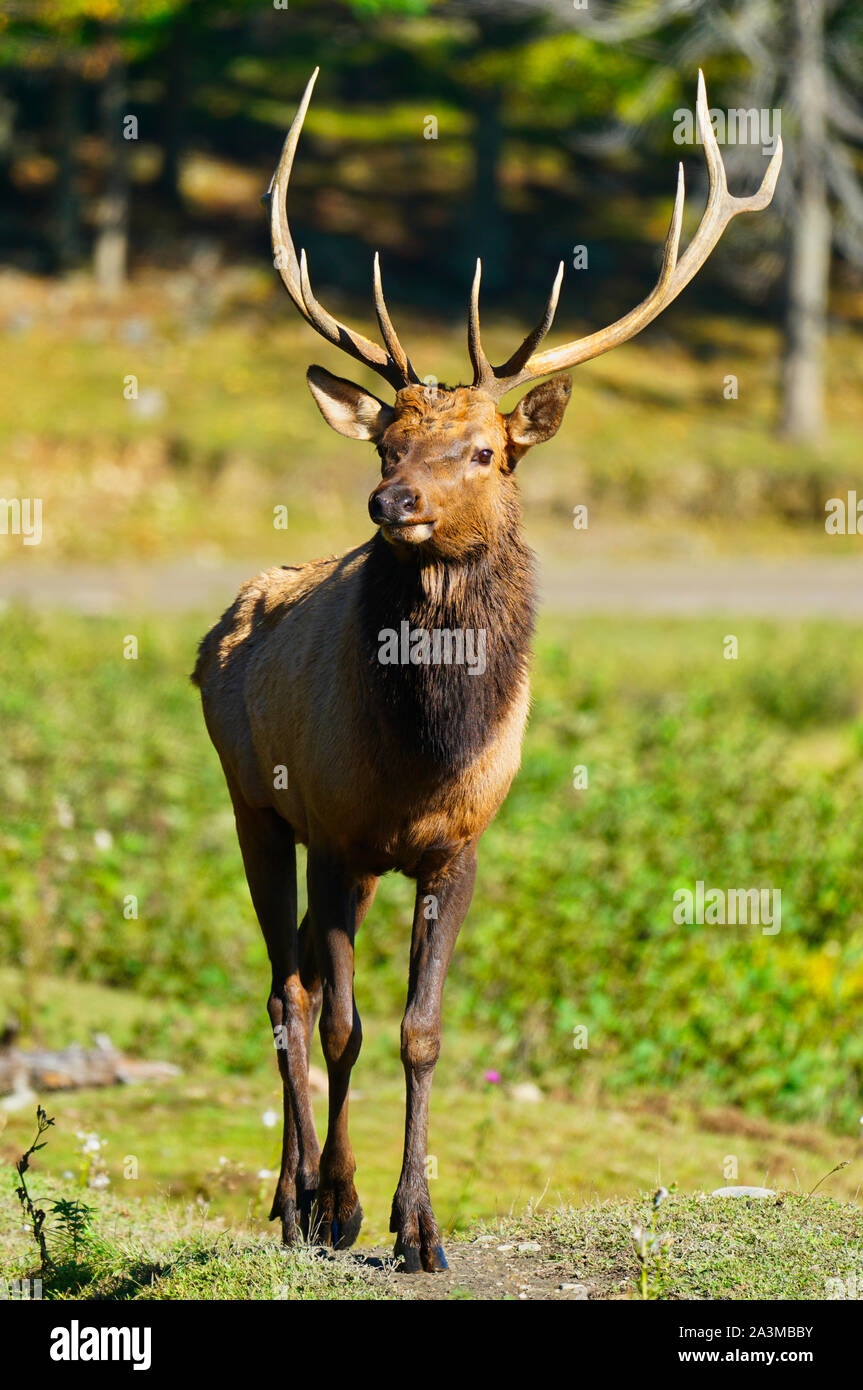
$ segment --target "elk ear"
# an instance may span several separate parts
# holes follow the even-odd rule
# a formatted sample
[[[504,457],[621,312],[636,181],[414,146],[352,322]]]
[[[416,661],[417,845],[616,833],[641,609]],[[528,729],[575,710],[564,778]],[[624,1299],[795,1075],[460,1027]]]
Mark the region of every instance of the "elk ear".
[[[335,376],[319,366],[313,365],[307,370],[307,381],[312,394],[326,422],[341,435],[354,439],[377,441],[395,416],[394,410],[375,396],[347,380]]]
[[[556,433],[561,423],[572,390],[572,378],[566,375],[539,384],[528,393],[505,419],[510,446],[510,458],[513,466],[531,446],[548,440]]]

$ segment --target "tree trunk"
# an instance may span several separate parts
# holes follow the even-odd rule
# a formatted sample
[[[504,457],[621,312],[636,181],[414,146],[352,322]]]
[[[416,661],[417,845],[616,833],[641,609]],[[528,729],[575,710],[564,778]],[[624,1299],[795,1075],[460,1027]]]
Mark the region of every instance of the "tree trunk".
[[[109,295],[115,294],[122,288],[126,278],[128,239],[129,185],[127,162],[128,148],[123,136],[124,101],[126,92],[124,67],[119,50],[112,54],[100,95],[100,110],[105,152],[104,190],[97,209],[97,233],[94,254],[94,274],[99,288]]]
[[[182,15],[174,22],[165,59],[165,74],[163,96],[161,106],[161,141],[163,160],[158,182],[159,193],[172,208],[179,209],[182,203],[180,184],[181,168],[185,142],[186,95],[188,80],[189,47],[188,42],[188,17]]]
[[[792,206],[791,244],[788,270],[785,355],[783,378],[782,432],[794,440],[816,440],[823,431],[823,360],[830,261],[831,223],[823,161],[826,133],[826,102],[824,52],[824,0],[794,0],[795,36],[796,47],[791,76],[797,95],[799,117],[798,154],[798,182]]]
[[[3,208],[2,223],[10,222],[14,196],[10,173],[14,151],[17,108],[8,93],[5,83],[0,86],[0,204]]]
[[[495,86],[478,93],[474,103],[475,129],[475,157],[471,205],[469,221],[471,253],[482,258],[482,288],[489,296],[500,292],[508,285],[509,227],[501,196],[500,175],[504,138],[501,92]]]
[[[55,247],[57,264],[61,270],[67,270],[78,262],[81,251],[80,207],[76,185],[76,150],[81,128],[80,85],[78,73],[64,63],[57,72],[56,113],[58,140],[58,171],[55,192]]]

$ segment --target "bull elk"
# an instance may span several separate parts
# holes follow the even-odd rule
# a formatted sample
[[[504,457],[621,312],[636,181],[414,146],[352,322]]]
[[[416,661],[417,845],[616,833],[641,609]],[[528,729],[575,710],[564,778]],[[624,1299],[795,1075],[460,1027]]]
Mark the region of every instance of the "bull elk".
[[[503,365],[492,367],[482,347],[479,318],[480,263],[474,277],[467,325],[472,385],[424,387],[399,340],[384,301],[378,256],[374,257],[374,299],[383,348],[334,318],[312,293],[304,250],[298,259],[289,228],[286,198],[295,152],[318,70],[306,87],[268,192],[274,262],[297,310],[323,338],[380,375],[396,392],[392,405],[317,365],[308,369],[307,382],[326,423],[345,437],[373,442],[382,462],[382,477],[368,501],[374,537],[340,558],[271,569],[250,580],[201,644],[193,679],[201,691],[205,720],[229,786],[248,884],[273,968],[268,1010],[276,1041],[284,1101],[283,1152],[270,1219],[280,1219],[286,1244],[303,1237],[344,1249],[355,1241],[362,1219],[348,1129],[349,1080],[362,1040],[353,987],[354,940],[382,874],[395,869],[416,881],[406,1009],[401,1028],[401,1053],[406,1079],[406,1122],[403,1164],[390,1215],[396,1255],[407,1272],[447,1268],[427,1186],[426,1157],[430,1088],[440,1048],[442,995],[449,961],[473,892],[479,839],[502,803],[518,768],[528,708],[528,668],[534,613],[533,559],[522,538],[515,468],[529,447],[550,439],[560,426],[572,385],[567,375],[536,384],[507,415],[497,405],[509,390],[588,360],[632,338],[674,300],[698,271],[735,215],[768,207],[783,158],[779,143],[756,195],[731,197],[699,73],[697,115],[709,173],[709,194],[703,217],[682,258],[677,258],[685,200],[682,164],[657,284],[642,303],[610,326],[559,347],[538,350],[553,321],[563,274],[561,263],[541,321]],[[311,1035],[318,1013],[329,1082],[328,1130],[321,1151],[313,1118],[307,1072]],[[297,927],[296,842],[307,845],[308,910]],[[469,637],[475,660],[463,659]]]

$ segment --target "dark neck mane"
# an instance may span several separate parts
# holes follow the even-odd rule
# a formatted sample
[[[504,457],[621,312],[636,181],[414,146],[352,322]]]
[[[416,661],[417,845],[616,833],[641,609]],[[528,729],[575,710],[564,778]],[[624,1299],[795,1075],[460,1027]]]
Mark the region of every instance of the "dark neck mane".
[[[393,736],[406,754],[442,770],[458,768],[476,756],[492,737],[510,707],[528,667],[533,626],[534,592],[531,554],[521,539],[516,513],[497,544],[479,551],[467,560],[420,564],[410,553],[402,559],[379,533],[372,542],[363,571],[360,601],[361,639],[373,715],[386,742]],[[402,623],[412,632],[461,633],[473,665],[438,662],[381,663],[382,632],[394,632],[404,641]],[[479,671],[478,653],[484,657],[484,671]]]

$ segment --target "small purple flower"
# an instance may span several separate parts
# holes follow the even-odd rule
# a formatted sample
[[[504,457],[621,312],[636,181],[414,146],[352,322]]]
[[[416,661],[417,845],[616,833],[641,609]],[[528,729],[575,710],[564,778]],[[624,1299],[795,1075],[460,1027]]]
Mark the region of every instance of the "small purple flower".
[[[501,1074],[495,1070],[489,1070],[485,1072],[484,1077],[485,1081],[493,1085],[499,1084],[501,1080]]]

